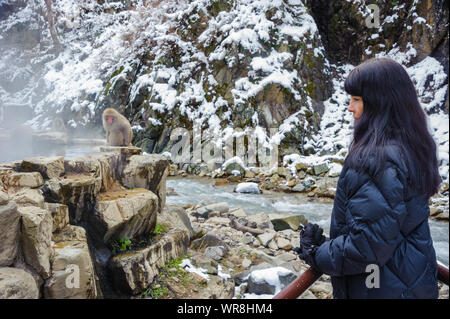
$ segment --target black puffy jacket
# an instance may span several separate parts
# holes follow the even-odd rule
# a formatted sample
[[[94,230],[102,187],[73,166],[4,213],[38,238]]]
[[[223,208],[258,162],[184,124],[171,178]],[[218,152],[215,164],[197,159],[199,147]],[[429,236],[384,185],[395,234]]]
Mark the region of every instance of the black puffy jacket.
[[[330,239],[321,245],[316,252],[315,259],[318,267],[322,272],[331,276],[334,298],[438,298],[437,271],[437,264],[428,222],[429,210],[427,196],[415,194],[408,182],[408,170],[397,146],[387,146],[387,162],[384,170],[374,177],[373,170],[374,165],[369,163],[364,173],[358,173],[354,169],[344,166],[339,178],[331,219]],[[366,280],[373,284],[373,277],[377,274],[367,265],[377,265],[379,270],[379,288],[368,286]]]

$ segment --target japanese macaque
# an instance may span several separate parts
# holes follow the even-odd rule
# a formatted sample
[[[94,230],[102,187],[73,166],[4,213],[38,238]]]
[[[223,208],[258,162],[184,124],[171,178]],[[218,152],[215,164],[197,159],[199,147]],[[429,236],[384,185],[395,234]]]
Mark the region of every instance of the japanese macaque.
[[[104,110],[102,117],[103,126],[106,132],[107,136],[107,143],[111,146],[127,146],[131,144],[132,136],[133,136],[131,126],[129,122],[125,117],[115,110],[111,108],[108,108]]]

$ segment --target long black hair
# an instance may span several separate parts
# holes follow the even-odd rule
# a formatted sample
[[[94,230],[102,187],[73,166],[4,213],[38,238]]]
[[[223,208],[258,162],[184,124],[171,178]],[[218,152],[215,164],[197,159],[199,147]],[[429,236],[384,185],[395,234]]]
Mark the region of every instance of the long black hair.
[[[351,71],[345,82],[345,91],[352,96],[361,96],[363,101],[363,112],[361,117],[355,122],[353,139],[350,144],[349,151],[345,164],[359,171],[363,168],[368,161],[370,156],[375,156],[378,170],[384,165],[386,157],[385,146],[396,143],[400,148],[404,159],[409,171],[411,183],[419,194],[426,194],[430,197],[437,192],[442,179],[439,175],[436,145],[428,129],[425,113],[418,100],[415,88],[405,69],[398,63],[388,58],[375,58],[364,62]],[[411,169],[414,165],[415,170]]]

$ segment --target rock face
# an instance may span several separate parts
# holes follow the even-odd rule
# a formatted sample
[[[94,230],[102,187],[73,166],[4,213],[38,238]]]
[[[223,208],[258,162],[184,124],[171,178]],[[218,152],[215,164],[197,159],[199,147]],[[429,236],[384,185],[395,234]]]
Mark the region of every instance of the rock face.
[[[163,211],[165,204],[165,192],[168,160],[160,156],[142,156],[140,148],[104,148],[107,152],[64,161],[62,157],[34,158],[0,166],[0,268],[0,298],[96,298],[102,294],[99,288],[110,287],[112,283],[96,281],[111,280],[103,271],[108,264],[110,244],[114,240],[122,238],[142,244],[144,238],[152,236],[157,221],[158,211]],[[134,258],[124,255],[116,256],[112,268],[117,276],[113,278],[117,288],[128,293],[137,293],[148,287],[159,272],[160,267],[173,259],[184,255],[194,233],[189,218],[183,210],[166,214],[172,231],[156,241],[151,241],[137,252],[129,253]],[[85,228],[89,231],[91,248],[88,244]],[[129,184],[130,189],[123,188],[122,181]],[[96,259],[94,264],[91,254],[93,247]],[[134,187],[140,184],[148,189]]]
[[[52,259],[52,265],[51,276],[46,282],[44,288],[44,297],[48,299],[92,299],[97,297],[97,293],[95,281],[95,273],[88,246],[84,229],[80,227],[70,225],[59,234],[55,239],[56,241],[53,247],[55,253]]]
[[[166,198],[166,180],[167,178],[169,161],[164,156],[155,154],[149,155],[134,155],[129,158],[122,174],[122,183],[125,187],[144,188],[148,189],[157,195],[159,204],[158,212],[160,213],[165,204]]]
[[[68,206],[63,204],[55,203],[44,203],[44,208],[50,212],[52,216],[53,222],[52,232],[54,233],[55,232],[60,231],[66,227],[69,223],[69,213]]]
[[[51,179],[47,181],[43,187],[43,190],[46,201],[60,203],[68,206],[69,208],[70,222],[77,223],[85,219],[86,219],[86,213],[92,210],[95,204],[95,197],[99,194],[101,186],[100,179],[94,177],[83,175],[72,175],[65,179]]]
[[[17,206],[14,202],[9,200],[6,194],[0,191],[0,244],[0,267],[4,266],[8,266],[13,263],[15,258],[18,251],[19,241],[21,232],[20,227],[20,215],[17,210]]]
[[[150,246],[137,251],[123,254],[113,257],[110,262],[110,268],[114,284],[116,288],[125,293],[137,294],[147,289],[152,282],[154,278],[158,273],[158,269],[171,260],[182,256],[186,254],[189,243],[189,236],[187,231],[174,231],[166,234],[161,240]]]
[[[88,218],[89,224],[102,239],[106,243],[116,239],[123,238],[134,239],[141,235],[148,234],[152,232],[156,224],[158,205],[158,197],[150,191],[140,188],[136,189],[105,193],[102,193],[98,200],[93,213]]]
[[[52,254],[51,243],[52,225],[53,221],[49,211],[36,207],[20,207],[19,212],[22,218],[22,239],[24,256],[26,263],[33,267],[39,275],[40,275],[45,279],[50,276],[50,258]]]
[[[21,269],[16,268],[4,267],[0,267],[0,299],[37,299],[39,296],[39,291],[35,281],[31,275],[27,272]]]

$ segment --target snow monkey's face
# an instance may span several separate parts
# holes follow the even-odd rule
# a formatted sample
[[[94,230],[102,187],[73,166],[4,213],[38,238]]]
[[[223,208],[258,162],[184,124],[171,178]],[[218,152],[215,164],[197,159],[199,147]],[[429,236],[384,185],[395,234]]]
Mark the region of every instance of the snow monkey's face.
[[[363,101],[361,96],[351,96],[351,99],[348,107],[348,111],[353,113],[353,116],[356,122],[361,116],[363,112]]]
[[[114,122],[115,118],[115,116],[111,115],[105,115],[106,122],[110,124],[112,124]]]

